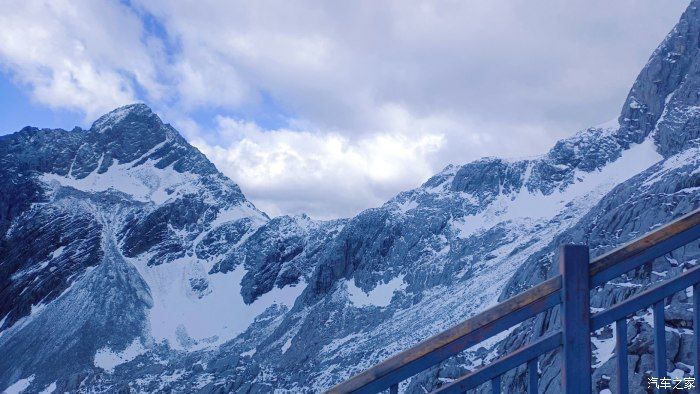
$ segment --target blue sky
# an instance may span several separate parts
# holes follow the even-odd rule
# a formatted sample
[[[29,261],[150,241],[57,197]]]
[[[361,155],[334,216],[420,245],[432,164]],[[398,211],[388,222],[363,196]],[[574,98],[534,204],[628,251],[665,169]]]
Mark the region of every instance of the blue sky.
[[[77,125],[82,124],[84,115],[76,110],[69,110],[57,108],[53,109],[39,103],[33,102],[29,93],[20,85],[13,83],[10,76],[4,72],[0,77],[0,134],[7,134],[19,130],[25,126],[32,125],[41,125],[41,127],[70,129]]]
[[[521,156],[543,153],[558,139],[616,116],[634,78],[651,53],[677,21],[688,1],[624,0],[613,2],[599,0],[566,2],[513,0],[506,2],[391,1],[375,2],[241,2],[140,0],[122,1],[95,0],[55,1],[28,0],[5,7],[0,19],[0,134],[12,132],[26,126],[71,128],[76,125],[86,127],[101,114],[129,102],[146,102],[239,185],[252,201],[272,215],[307,213],[316,218],[344,217],[380,204],[401,190],[415,187],[448,164],[460,164],[485,156]]]

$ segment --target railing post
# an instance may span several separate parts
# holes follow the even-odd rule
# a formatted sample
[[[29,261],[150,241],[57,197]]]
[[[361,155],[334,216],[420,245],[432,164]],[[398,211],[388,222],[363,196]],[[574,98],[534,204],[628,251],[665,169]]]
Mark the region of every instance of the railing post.
[[[491,393],[494,394],[500,394],[501,392],[501,375],[497,376],[491,380]]]
[[[528,374],[528,394],[538,394],[538,360],[539,359],[535,358],[530,360],[527,364]]]
[[[560,250],[560,262],[559,266],[562,277],[562,311],[561,316],[562,322],[563,344],[562,386],[566,394],[591,393],[591,357],[590,324],[589,252],[587,246],[577,245],[563,245]]]
[[[626,318],[621,319],[616,321],[615,325],[616,329],[616,342],[615,353],[617,357],[617,393],[629,393],[628,372],[628,360],[627,337],[627,327]]]
[[[700,313],[700,283],[693,285],[693,327],[694,361],[694,377],[696,383],[700,383]]]
[[[656,374],[656,378],[660,381],[665,378],[667,378],[666,361],[666,350],[665,327],[664,309],[665,303],[664,299],[653,304],[654,336],[654,350]],[[661,388],[655,391],[658,393],[665,393],[669,392],[665,388]]]

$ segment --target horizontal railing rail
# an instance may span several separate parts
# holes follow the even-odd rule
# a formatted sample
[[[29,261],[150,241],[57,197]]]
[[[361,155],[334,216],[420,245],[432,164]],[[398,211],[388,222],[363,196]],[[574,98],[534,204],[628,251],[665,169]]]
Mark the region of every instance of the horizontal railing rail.
[[[488,309],[443,332],[428,339],[403,352],[397,354],[328,391],[330,393],[364,393],[381,391],[419,372],[495,335],[560,303],[561,276],[557,276]]]
[[[700,236],[700,210],[696,210],[677,219],[666,225],[596,258],[591,263],[590,273],[591,277],[591,287],[598,286],[606,282],[670,252],[695,240]]]
[[[537,361],[538,357],[563,345],[564,357],[562,368],[562,380],[566,392],[590,392],[590,333],[615,322],[617,331],[626,329],[626,316],[653,305],[655,322],[659,320],[663,328],[663,299],[690,286],[698,287],[700,280],[700,266],[692,268],[677,277],[656,285],[604,311],[590,315],[589,294],[591,289],[700,238],[700,210],[697,210],[605,254],[588,263],[588,248],[575,245],[564,246],[560,254],[560,275],[543,282],[484,311],[447,330],[395,355],[329,390],[328,393],[376,393],[388,388],[392,394],[398,392],[398,383],[505,330],[562,303],[562,329],[521,348],[440,388],[439,393],[463,392],[490,381],[493,393],[500,393],[500,378],[503,373],[522,364],[527,364],[529,393],[537,392]],[[617,335],[616,354],[626,351],[626,334]],[[626,380],[627,372],[625,368],[618,379],[618,392],[627,392]],[[626,366],[626,357],[618,357],[618,370]],[[664,354],[665,343],[656,343],[658,355]],[[700,308],[695,307],[695,321],[700,321]],[[665,373],[665,360],[663,367],[657,367],[657,374]],[[694,296],[694,305],[700,305],[700,296]],[[700,364],[696,355],[695,371],[700,371]],[[696,349],[700,350],[698,335],[696,330]],[[659,342],[664,333],[656,329]]]
[[[597,330],[622,318],[630,315],[656,302],[659,302],[672,295],[687,288],[700,281],[700,265],[687,271],[672,280],[666,281],[651,287],[642,292],[619,303],[604,311],[596,313],[591,316],[591,327],[593,331]]]
[[[539,356],[555,349],[562,345],[562,332],[555,332],[544,337],[505,356],[490,364],[464,376],[447,386],[446,386],[434,392],[443,394],[450,393],[461,393],[467,390],[476,388],[485,382],[493,381],[492,387],[492,391],[500,393],[500,376],[511,369],[515,366],[527,363],[530,376],[535,377],[537,374],[537,366],[536,362],[531,362]],[[537,393],[537,379],[530,379],[528,391]]]

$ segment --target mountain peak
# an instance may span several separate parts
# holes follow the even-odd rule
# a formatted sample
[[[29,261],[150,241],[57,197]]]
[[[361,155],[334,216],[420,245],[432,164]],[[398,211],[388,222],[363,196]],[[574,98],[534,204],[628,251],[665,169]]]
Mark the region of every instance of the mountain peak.
[[[172,164],[174,169],[179,172],[186,171],[201,174],[214,174],[219,173],[210,161],[200,152],[189,144],[171,125],[163,123],[159,116],[154,113],[149,106],[143,103],[134,103],[117,108],[102,116],[94,122],[90,130],[91,137],[96,140],[95,151],[98,157],[104,156],[97,172],[105,172],[115,159],[118,163],[126,163],[140,159],[136,166],[145,160],[155,159],[157,168],[163,168]]]
[[[700,79],[697,74],[700,69],[700,58],[697,51],[700,46],[700,1],[694,0],[690,4],[676,25],[654,52],[634,83],[623,106],[619,121],[622,131],[638,142],[651,133],[661,154],[667,157],[681,151],[692,141],[699,137],[698,126],[700,119],[695,109],[700,103],[700,98],[696,93],[700,87]]]
[[[149,106],[143,103],[133,103],[115,109],[97,119],[92,125],[91,130],[99,132],[108,130],[118,124],[135,122],[142,123],[162,123],[159,117],[153,112]]]

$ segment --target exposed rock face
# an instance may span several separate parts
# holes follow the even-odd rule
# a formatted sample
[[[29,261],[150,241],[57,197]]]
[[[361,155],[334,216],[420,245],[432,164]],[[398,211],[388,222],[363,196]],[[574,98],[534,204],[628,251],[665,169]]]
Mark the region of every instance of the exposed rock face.
[[[624,138],[615,138],[621,145],[652,139],[663,159],[612,190],[572,227],[556,237],[547,247],[531,255],[512,277],[501,295],[503,299],[556,274],[556,246],[565,243],[581,243],[589,245],[593,258],[700,206],[700,114],[697,110],[700,58],[699,54],[700,18],[697,2],[692,2],[678,24],[654,53],[636,81],[625,103],[619,120],[620,128],[615,134]],[[644,267],[592,292],[592,308],[605,308],[641,291],[651,283],[680,274],[683,270],[698,263],[700,256],[700,242],[696,241]],[[692,309],[687,294],[679,293],[667,301],[666,316],[668,370],[680,377],[689,372],[688,365],[692,365]],[[651,311],[641,311],[628,322],[630,386],[634,392],[646,392],[648,372],[654,370]],[[594,355],[594,387],[596,391],[609,388],[614,392],[615,366],[614,333],[610,327],[593,337]],[[498,346],[497,353],[504,354],[559,327],[558,310],[553,310],[516,330]],[[438,386],[440,377],[448,380],[463,374],[472,364],[468,358],[458,358],[428,372],[414,381],[410,388]],[[559,355],[556,353],[540,359],[544,392],[559,393]],[[509,389],[515,392],[524,390],[527,374],[522,368],[509,374],[506,380]]]
[[[247,201],[236,184],[221,174],[204,156],[141,103],[120,108],[98,119],[90,130],[42,130],[31,128],[0,138],[0,354],[0,389],[23,381],[34,392],[51,386],[62,392],[166,391],[183,392],[269,392],[274,388],[303,392],[319,391],[554,274],[555,247],[562,242],[588,242],[595,256],[700,206],[700,140],[698,124],[698,41],[700,22],[695,1],[652,57],[635,83],[617,122],[584,130],[560,142],[540,158],[516,161],[488,158],[460,166],[449,166],[418,188],[401,193],[382,206],[341,221],[316,221],[305,216],[269,218]],[[491,358],[518,347],[558,325],[557,311],[553,311],[417,376],[401,388],[410,392],[432,389]],[[654,267],[616,281],[593,295],[593,307],[602,307],[627,297],[663,275],[673,275],[698,261],[698,242],[656,261]],[[692,326],[685,294],[672,299],[667,310],[669,367],[683,371],[691,354],[688,330]],[[641,313],[629,326],[631,375],[640,385],[651,359],[649,317]],[[607,351],[613,332],[602,331],[596,339],[596,385],[605,389],[614,359]],[[543,389],[558,392],[557,353],[541,359]],[[514,393],[524,387],[525,373],[518,369],[507,376],[506,383]]]
[[[36,384],[42,380],[41,375],[65,378],[77,373],[88,373],[101,349],[120,351],[135,343],[144,347],[154,343],[149,313],[154,307],[152,283],[147,283],[138,270],[157,265],[170,264],[191,254],[196,237],[216,233],[225,238],[236,227],[249,234],[269,219],[242,197],[239,187],[223,176],[202,154],[192,147],[171,127],[165,124],[142,103],[115,110],[96,121],[90,130],[42,130],[31,128],[0,138],[0,154],[3,191],[0,204],[2,237],[0,244],[0,347],[5,355],[0,361],[0,385],[4,387],[31,372],[37,376]],[[205,294],[209,281],[189,267],[190,272],[177,279],[189,286],[192,293]],[[220,255],[222,247],[211,242],[202,244],[209,256]]]

